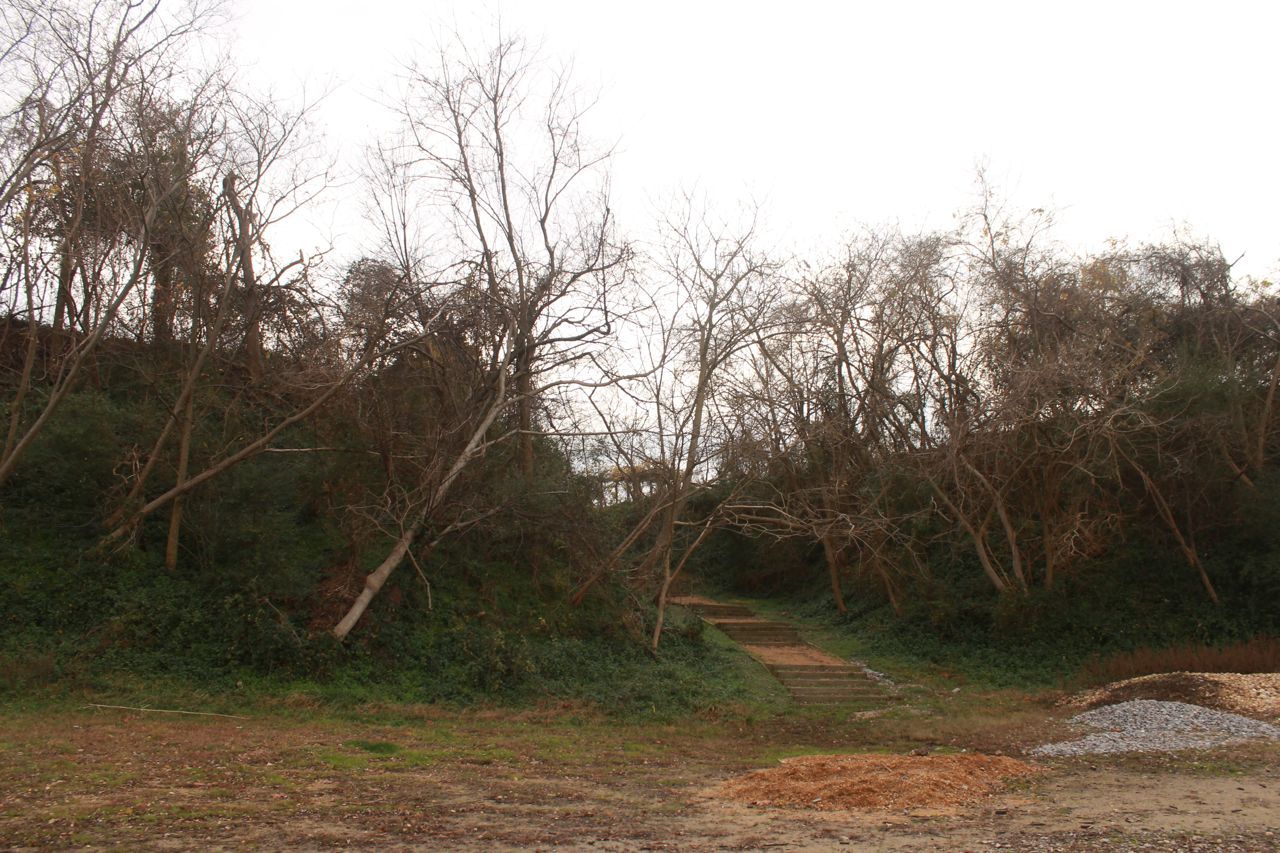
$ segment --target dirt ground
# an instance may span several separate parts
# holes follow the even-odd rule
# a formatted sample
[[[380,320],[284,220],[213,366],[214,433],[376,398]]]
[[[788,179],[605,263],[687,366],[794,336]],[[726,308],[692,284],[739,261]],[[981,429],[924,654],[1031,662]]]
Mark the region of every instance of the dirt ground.
[[[283,850],[384,849],[393,850],[644,850],[1093,851],[1097,850],[1280,851],[1280,744],[1255,744],[1208,752],[1033,762],[1044,770],[959,807],[829,811],[751,807],[721,796],[722,783],[796,755],[839,753],[957,754],[967,750],[1023,757],[1022,748],[1051,738],[1061,712],[1028,696],[994,694],[965,698],[924,696],[871,720],[848,709],[793,713],[756,721],[737,713],[673,724],[610,721],[578,707],[531,711],[451,712],[430,708],[370,708],[338,718],[303,708],[256,709],[246,719],[169,715],[68,705],[36,710],[0,710],[0,849]]]

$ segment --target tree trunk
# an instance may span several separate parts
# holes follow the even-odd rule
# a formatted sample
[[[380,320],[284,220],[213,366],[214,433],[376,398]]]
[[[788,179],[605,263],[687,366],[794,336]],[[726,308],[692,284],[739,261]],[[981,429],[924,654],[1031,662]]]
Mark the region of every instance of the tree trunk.
[[[669,548],[663,557],[663,581],[660,587],[657,603],[657,611],[654,629],[651,640],[651,652],[657,654],[664,625],[668,594],[674,578],[671,568],[670,561],[671,553]]]
[[[376,569],[367,576],[365,586],[347,613],[333,629],[334,637],[343,641],[359,620],[391,574],[402,562],[430,516],[438,507],[460,474],[479,451],[490,428],[506,405],[505,376],[500,371],[498,387],[494,401],[443,479],[409,525],[400,535],[389,554]]]
[[[367,576],[364,588],[346,614],[333,630],[334,636],[339,640],[344,640],[359,620],[392,573],[404,559],[420,532],[428,514],[425,510],[419,516],[415,524],[405,530],[397,540],[391,551],[378,567]]]
[[[991,497],[996,512],[1006,537],[1010,552],[1013,574],[1021,591],[1027,591],[1028,583],[1023,570],[1021,551],[1018,544],[1016,530],[1008,513],[1004,499],[988,478],[962,455],[959,455],[960,460],[978,479],[986,489]]]
[[[12,452],[17,440],[21,422],[22,405],[31,384],[38,347],[38,338],[39,326],[33,311],[27,329],[28,338],[20,381],[11,405],[10,421],[2,453],[0,453],[0,460],[7,459]],[[29,292],[28,299],[29,305],[33,301]]]
[[[533,380],[529,368],[529,358],[521,357],[521,363],[517,367],[518,423],[519,433],[518,437],[519,465],[521,476],[527,481],[533,477],[535,460],[533,438],[533,411],[534,403],[532,385]]]
[[[900,616],[902,612],[901,604],[899,600],[891,578],[884,567],[884,562],[877,551],[873,558],[873,568],[881,580],[891,607],[896,615]]]
[[[1045,552],[1045,573],[1043,585],[1046,590],[1051,590],[1055,584],[1056,566],[1056,557],[1054,551],[1054,545],[1053,541],[1050,537],[1050,531],[1046,521],[1045,530],[1045,540],[1044,544]]]
[[[837,610],[842,614],[846,613],[847,609],[843,594],[840,576],[843,568],[843,560],[838,549],[833,542],[830,532],[824,532],[822,536],[822,543],[828,569],[833,598]]]
[[[255,238],[253,212],[239,200],[236,187],[237,179],[235,173],[229,173],[223,181],[224,193],[235,217],[237,229],[236,240],[241,263],[241,270],[244,287],[246,332],[244,341],[246,366],[251,378],[256,380],[261,376],[263,369],[263,348],[260,323],[261,319],[260,296],[252,256],[252,246]]]
[[[192,396],[188,396],[185,410],[179,449],[179,457],[176,480],[176,486],[185,483],[188,473],[191,440],[194,424],[194,402]],[[171,571],[176,569],[185,496],[178,496],[174,501],[171,510],[165,557],[165,567]]]
[[[1156,506],[1157,512],[1170,530],[1189,565],[1197,571],[1200,580],[1210,600],[1216,605],[1220,604],[1220,598],[1199,557],[1193,538],[1184,534],[1163,494],[1143,469],[1138,468],[1138,473],[1143,480]]]
[[[173,294],[174,267],[163,246],[158,243],[153,243],[151,249],[153,260],[153,290],[151,304],[151,321],[154,341],[158,344],[168,344],[173,338],[174,299]]]
[[[933,488],[935,493],[969,535],[973,544],[983,570],[997,591],[1003,594],[1008,588],[1008,583],[995,565],[986,542],[985,528],[981,531],[975,527],[969,519],[949,497],[930,478],[930,484]]]
[[[675,581],[681,574],[688,560],[702,543],[713,528],[710,518],[697,538],[685,551],[680,561],[674,570],[670,570],[670,550],[664,563],[664,580],[659,592],[656,622],[651,643],[651,650],[655,655],[658,650],[665,619],[665,614],[668,603],[670,590]]]

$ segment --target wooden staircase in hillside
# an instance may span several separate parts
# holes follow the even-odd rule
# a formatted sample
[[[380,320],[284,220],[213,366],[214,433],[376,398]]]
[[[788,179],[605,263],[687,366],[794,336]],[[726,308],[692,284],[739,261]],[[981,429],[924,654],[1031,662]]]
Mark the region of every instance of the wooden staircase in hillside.
[[[804,642],[793,625],[756,616],[750,609],[741,605],[720,603],[696,595],[671,598],[671,603],[685,607],[741,645],[774,675],[798,704],[830,704],[884,702],[896,698],[885,687],[867,677],[863,669],[826,653]]]
[[[783,685],[797,702],[803,704],[828,704],[885,701],[891,698],[890,694],[870,679],[858,668],[848,664],[837,666],[798,664],[771,664],[765,666]]]

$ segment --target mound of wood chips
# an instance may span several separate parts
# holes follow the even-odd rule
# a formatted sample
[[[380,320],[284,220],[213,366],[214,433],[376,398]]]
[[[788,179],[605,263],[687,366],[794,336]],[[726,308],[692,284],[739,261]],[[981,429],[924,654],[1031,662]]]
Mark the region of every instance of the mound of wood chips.
[[[1149,675],[1119,681],[1072,696],[1063,703],[1069,707],[1090,708],[1138,699],[1177,701],[1209,707],[1272,722],[1280,720],[1280,673],[1247,674],[1174,672]]]
[[[748,774],[723,784],[718,793],[723,797],[758,807],[803,808],[821,810],[870,809],[903,809],[963,805],[1000,790],[1009,780],[1036,774],[1041,768],[1007,757],[976,754],[931,755],[880,755],[808,756],[784,760],[780,766]]]

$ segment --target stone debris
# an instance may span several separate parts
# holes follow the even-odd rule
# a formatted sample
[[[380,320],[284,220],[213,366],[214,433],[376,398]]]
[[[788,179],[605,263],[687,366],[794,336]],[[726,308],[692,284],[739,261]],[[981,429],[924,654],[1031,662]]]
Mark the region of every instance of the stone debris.
[[[1256,739],[1280,740],[1280,727],[1239,715],[1181,702],[1140,699],[1099,707],[1072,717],[1069,722],[1095,731],[1076,740],[1043,745],[1030,750],[1032,755],[1057,756],[1133,752],[1158,752],[1209,748]]]
[[[865,676],[869,679],[890,688],[895,688],[898,686],[887,674],[872,669],[864,663],[855,659],[850,659],[849,663],[854,666],[860,668]]]

